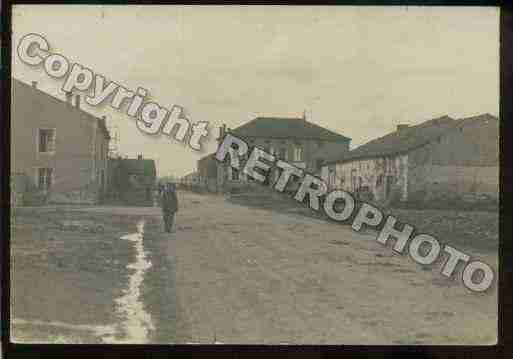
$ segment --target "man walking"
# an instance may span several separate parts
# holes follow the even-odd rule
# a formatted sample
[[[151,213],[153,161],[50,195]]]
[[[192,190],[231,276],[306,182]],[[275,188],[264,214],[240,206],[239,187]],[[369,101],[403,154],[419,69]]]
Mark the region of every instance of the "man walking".
[[[174,184],[167,183],[166,187],[162,196],[162,206],[163,216],[165,227],[165,231],[169,233],[172,232],[174,221],[174,216],[178,209],[178,201]]]

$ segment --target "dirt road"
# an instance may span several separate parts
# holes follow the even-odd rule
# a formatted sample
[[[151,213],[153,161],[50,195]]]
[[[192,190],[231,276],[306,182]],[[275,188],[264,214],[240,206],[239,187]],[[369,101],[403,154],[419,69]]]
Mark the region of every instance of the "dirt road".
[[[439,274],[439,268],[422,268],[406,256],[397,255],[374,240],[375,236],[355,233],[349,227],[314,219],[241,206],[226,202],[222,197],[204,196],[182,192],[179,196],[181,209],[177,218],[178,231],[172,240],[164,242],[168,255],[176,260],[177,342],[211,343],[215,340],[224,343],[359,344],[492,344],[496,342],[497,322],[497,288],[486,294],[474,294],[465,289],[459,280],[447,280]],[[489,253],[479,257],[497,268],[497,254]]]
[[[180,210],[176,218],[177,229],[175,234],[163,233],[159,208],[103,207],[60,208],[71,217],[92,219],[105,226],[105,234],[65,232],[39,238],[41,220],[53,216],[54,209],[37,209],[31,214],[18,223],[13,243],[14,334],[22,342],[75,342],[80,343],[123,342],[142,337],[147,343],[310,344],[491,344],[496,342],[497,322],[497,295],[495,286],[489,293],[475,294],[465,289],[459,280],[445,280],[437,267],[422,268],[407,257],[398,255],[376,242],[373,233],[358,234],[346,226],[292,213],[284,213],[234,204],[221,197],[179,192]],[[141,219],[145,221],[144,238],[140,245],[119,238],[135,231],[135,224]],[[130,324],[142,314],[152,323],[142,335],[132,331],[138,325]],[[496,253],[478,253],[480,258],[497,268]],[[139,308],[138,313],[131,313],[130,307]]]

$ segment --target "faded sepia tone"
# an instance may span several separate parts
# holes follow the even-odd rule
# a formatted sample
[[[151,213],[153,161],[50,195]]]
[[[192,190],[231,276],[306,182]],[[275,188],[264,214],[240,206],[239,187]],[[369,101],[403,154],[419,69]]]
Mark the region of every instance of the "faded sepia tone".
[[[499,138],[499,12],[497,8],[234,6],[22,6],[13,7],[12,25],[11,222],[11,340],[17,342],[88,343],[341,344],[494,344],[497,340],[497,279],[483,290],[475,284],[487,276],[469,276],[471,264],[479,261],[497,277]],[[23,45],[27,39],[48,43],[48,53],[68,60],[69,72],[57,77],[58,67],[45,68],[48,54]],[[343,220],[333,220],[340,205],[331,203],[329,193],[343,193],[356,203],[354,214]],[[262,151],[271,169],[249,172],[254,147]],[[433,248],[440,243],[440,257],[427,264],[430,249],[412,241],[428,234]],[[386,245],[380,242],[391,216],[399,221]],[[408,225],[412,230],[405,252],[396,249]],[[114,91],[100,105],[92,105],[109,83]],[[286,172],[280,160],[295,174],[283,189],[278,185]],[[383,219],[374,224],[362,209],[372,207]],[[460,264],[448,270],[452,249],[461,253]],[[74,62],[84,76],[68,82]],[[223,148],[227,141],[238,141],[228,156]],[[82,90],[79,84],[90,75],[92,85]],[[133,92],[120,101],[122,87]],[[195,126],[208,122],[207,133]],[[308,177],[318,185],[310,187],[304,183]],[[26,61],[40,57],[40,63],[31,65]],[[160,122],[154,113],[165,113]]]

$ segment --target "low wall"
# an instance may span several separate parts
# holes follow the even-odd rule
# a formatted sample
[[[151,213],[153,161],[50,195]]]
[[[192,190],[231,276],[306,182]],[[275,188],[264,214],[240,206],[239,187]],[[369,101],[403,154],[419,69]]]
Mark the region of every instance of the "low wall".
[[[98,192],[94,190],[74,190],[67,192],[53,192],[49,193],[47,200],[48,204],[72,204],[83,205],[81,204],[89,205],[93,205],[98,203]]]
[[[462,198],[475,196],[477,200],[482,197],[485,198],[498,199],[499,193],[499,168],[496,166],[452,166],[430,165],[425,165],[410,169],[409,175],[408,194],[409,200],[414,200],[444,198]]]

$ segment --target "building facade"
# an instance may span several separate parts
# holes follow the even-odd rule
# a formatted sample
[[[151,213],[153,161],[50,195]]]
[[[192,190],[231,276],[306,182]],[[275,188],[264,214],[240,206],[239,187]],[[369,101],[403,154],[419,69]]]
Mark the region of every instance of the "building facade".
[[[446,116],[428,121],[416,126],[399,125],[396,131],[359,147],[335,160],[331,159],[322,169],[322,175],[331,189],[338,188],[357,194],[363,198],[379,202],[400,201],[421,201],[442,199],[446,200],[487,198],[497,200],[499,192],[499,122],[497,118],[488,114],[457,120]]]
[[[339,154],[348,152],[351,139],[312,123],[303,118],[291,118],[259,117],[235,129],[227,129],[224,125],[220,128],[218,140],[220,144],[227,132],[242,139],[251,147],[258,147],[275,156],[296,166],[312,173],[316,173],[320,171],[322,164],[322,159],[319,155],[325,148],[336,149]],[[226,163],[218,163],[212,154],[198,160],[198,172],[200,176],[200,181],[208,183],[208,187],[228,191],[237,188],[253,187],[258,184],[240,170],[234,169]],[[278,169],[272,169],[267,183],[272,186],[280,174]]]
[[[152,206],[154,202],[154,192],[156,188],[157,176],[155,161],[152,159],[144,159],[141,154],[136,158],[121,158],[121,157],[109,159],[109,170],[108,174],[109,178],[108,198],[110,202],[126,205],[143,206]]]
[[[95,203],[99,201],[107,186],[107,156],[110,137],[106,127],[105,118],[98,118],[80,109],[80,95],[67,94],[64,101],[56,98],[38,89],[36,81],[29,85],[14,79],[12,85],[11,131],[11,177],[18,194],[26,193],[25,199],[29,198],[29,193],[42,195],[47,203]]]

